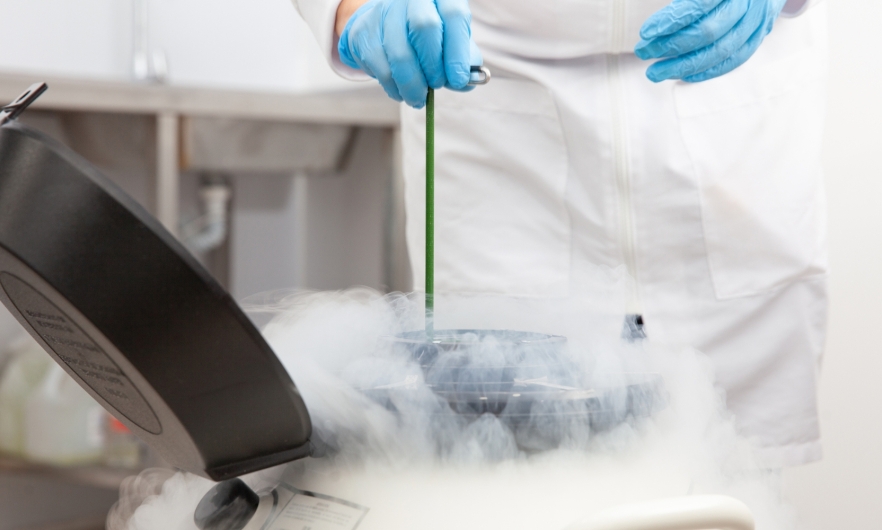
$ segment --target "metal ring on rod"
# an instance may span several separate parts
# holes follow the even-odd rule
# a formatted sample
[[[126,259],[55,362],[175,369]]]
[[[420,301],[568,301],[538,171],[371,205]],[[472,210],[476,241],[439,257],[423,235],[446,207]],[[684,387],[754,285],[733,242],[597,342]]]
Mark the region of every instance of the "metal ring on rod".
[[[491,72],[487,67],[483,66],[471,66],[470,71],[470,79],[468,83],[469,86],[483,85],[487,84],[491,79]]]

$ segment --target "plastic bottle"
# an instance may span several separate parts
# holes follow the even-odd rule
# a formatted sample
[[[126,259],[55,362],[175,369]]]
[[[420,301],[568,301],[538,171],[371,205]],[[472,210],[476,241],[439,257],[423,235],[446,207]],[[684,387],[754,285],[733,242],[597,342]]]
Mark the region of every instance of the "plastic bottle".
[[[52,362],[50,358],[33,339],[27,337],[14,344],[11,349],[11,357],[0,379],[0,451],[13,456],[22,456],[25,447],[24,434],[24,409],[27,398],[43,379]]]
[[[106,425],[106,434],[104,456],[104,462],[107,466],[129,469],[135,469],[140,466],[144,458],[145,448],[142,442],[119,420],[108,414]]]
[[[104,446],[106,413],[60,366],[53,364],[38,388],[28,397],[25,407],[25,454],[30,460],[61,465],[94,463],[102,459]]]

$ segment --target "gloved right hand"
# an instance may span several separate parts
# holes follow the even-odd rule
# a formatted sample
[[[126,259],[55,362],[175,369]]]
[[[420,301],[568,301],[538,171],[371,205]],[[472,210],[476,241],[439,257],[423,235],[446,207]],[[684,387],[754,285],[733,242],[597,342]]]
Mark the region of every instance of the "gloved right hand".
[[[785,5],[786,0],[673,0],[669,5],[653,15],[641,28],[641,40],[635,48],[635,54],[642,59],[664,59],[651,65],[647,71],[647,77],[655,83],[668,79],[681,79],[686,82],[701,82],[726,74],[746,62],[758,49]]]
[[[480,53],[471,38],[471,17],[467,0],[369,0],[352,14],[340,36],[338,50],[341,61],[349,67],[361,70],[378,80],[390,97],[419,109],[425,105],[428,87],[435,89],[446,87],[456,90],[469,90],[470,66],[482,64]]]

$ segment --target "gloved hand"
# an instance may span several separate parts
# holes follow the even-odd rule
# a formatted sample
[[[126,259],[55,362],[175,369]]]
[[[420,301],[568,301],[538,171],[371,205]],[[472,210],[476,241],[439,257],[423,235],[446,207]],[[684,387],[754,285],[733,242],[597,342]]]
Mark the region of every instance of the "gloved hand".
[[[726,74],[747,61],[757,49],[771,29],[787,0],[673,0],[671,4],[651,16],[642,27],[640,34],[642,40],[636,45],[635,52],[640,59],[664,59],[650,66],[647,71],[647,77],[655,83],[668,79],[681,79],[687,82],[700,82]]]
[[[370,0],[359,8],[349,19],[339,39],[338,50],[342,62],[352,68],[359,69],[378,80],[390,97],[419,109],[425,105],[428,87],[435,89],[446,87],[459,91],[469,90],[470,66],[483,64],[480,53],[471,38],[471,16],[467,0]]]

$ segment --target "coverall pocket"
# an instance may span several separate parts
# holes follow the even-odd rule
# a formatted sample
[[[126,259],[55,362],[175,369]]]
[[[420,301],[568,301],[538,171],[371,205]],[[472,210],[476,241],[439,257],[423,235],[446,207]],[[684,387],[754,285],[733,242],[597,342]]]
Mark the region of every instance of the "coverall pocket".
[[[520,296],[563,296],[568,288],[570,265],[570,224],[564,197],[567,178],[567,153],[555,102],[547,89],[533,82],[494,77],[491,83],[465,94],[444,90],[436,91],[435,279],[437,291],[505,294]],[[409,243],[412,250],[422,242],[424,167],[421,163],[424,120],[424,112],[406,110],[404,118]]]
[[[729,75],[701,84],[677,83],[674,92],[682,135],[693,164],[699,188],[704,234],[711,276],[717,298],[722,299],[753,295],[776,289],[794,281],[826,273],[825,211],[820,154],[824,119],[826,40],[824,9],[814,9],[799,18],[780,22],[754,57]]]

